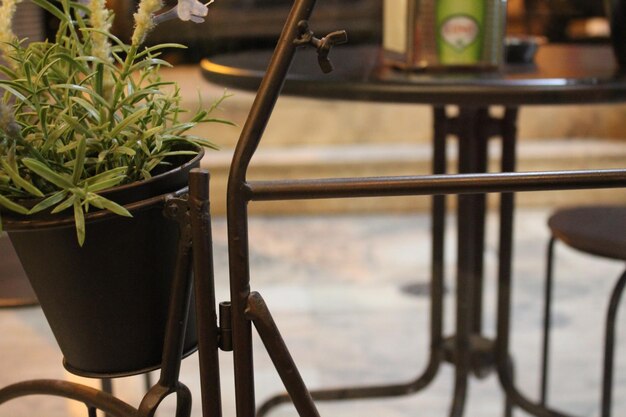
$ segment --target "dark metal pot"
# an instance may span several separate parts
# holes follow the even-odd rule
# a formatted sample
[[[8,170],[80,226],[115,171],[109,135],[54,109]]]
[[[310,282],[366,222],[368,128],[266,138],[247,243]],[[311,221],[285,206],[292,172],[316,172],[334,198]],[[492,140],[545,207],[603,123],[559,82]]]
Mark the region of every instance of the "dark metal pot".
[[[86,240],[82,248],[78,245],[73,219],[67,216],[55,218],[49,216],[38,219],[4,219],[9,235],[64,356],[64,365],[71,372],[82,376],[111,377],[131,375],[158,368],[161,361],[171,285],[177,254],[179,231],[177,223],[163,216],[164,198],[157,198],[186,187],[189,170],[200,165],[201,154],[172,170],[154,177],[150,180],[119,187],[103,195],[131,209],[134,218],[126,218],[100,211],[86,216]],[[188,322],[184,350],[186,356],[196,349],[195,316],[191,308]]]

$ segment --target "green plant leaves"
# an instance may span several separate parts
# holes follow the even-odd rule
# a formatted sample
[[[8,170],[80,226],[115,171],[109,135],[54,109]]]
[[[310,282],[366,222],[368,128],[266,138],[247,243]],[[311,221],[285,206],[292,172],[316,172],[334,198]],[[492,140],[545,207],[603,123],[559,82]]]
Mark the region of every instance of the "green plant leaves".
[[[139,119],[146,115],[149,109],[147,108],[141,108],[125,118],[116,125],[109,133],[110,137],[115,137],[124,129],[130,126],[134,126]]]
[[[200,123],[231,123],[212,114],[226,95],[207,107],[201,105],[196,112],[188,113],[183,109],[181,92],[176,84],[159,78],[159,68],[171,65],[161,56],[165,49],[185,47],[174,43],[145,47],[129,46],[104,29],[106,25],[91,27],[90,9],[79,1],[65,0],[32,0],[35,4],[59,20],[57,35],[51,42],[13,42],[7,45],[6,61],[12,65],[0,65],[0,121],[4,124],[0,130],[0,205],[2,209],[26,215],[49,210],[54,213],[73,209],[79,243],[85,240],[85,214],[91,206],[129,217],[127,209],[99,194],[106,189],[150,178],[154,169],[169,165],[169,157],[193,154],[188,145],[217,148],[209,139],[195,136],[189,132]],[[23,206],[21,199],[38,199]]]
[[[100,188],[99,184],[113,180],[118,181],[114,185],[118,184],[125,178],[128,167],[124,166],[116,168],[101,173],[92,177],[85,179],[84,183],[90,190],[94,191],[103,189],[105,188]]]
[[[12,181],[17,187],[22,188],[26,191],[38,197],[43,197],[44,195],[39,189],[29,182],[22,178],[16,170],[9,164],[5,158],[0,158],[0,164],[5,172],[6,172]]]
[[[28,158],[23,158],[23,164],[32,171],[47,181],[57,186],[62,189],[69,189],[74,187],[71,178],[65,175],[60,174],[54,171],[46,165],[39,161],[34,159]]]
[[[77,237],[79,245],[82,246],[85,240],[85,221],[83,209],[79,200],[74,200],[73,204],[76,229]]]
[[[67,196],[67,191],[60,191],[50,196],[39,203],[29,210],[29,214],[34,214],[40,212],[49,208],[61,202]]]
[[[82,176],[85,161],[86,145],[85,137],[81,137],[78,143],[76,153],[76,158],[74,164],[72,179],[72,184],[77,184]]]
[[[66,21],[66,17],[64,13],[56,7],[54,6],[49,2],[45,0],[32,0],[33,4],[34,3],[41,8],[45,10],[54,16],[58,19],[62,21]]]
[[[21,214],[25,215],[29,213],[28,209],[10,200],[6,197],[2,195],[0,195],[0,205],[1,205],[10,210],[19,214]]]
[[[127,209],[111,200],[105,198],[92,193],[89,193],[86,200],[96,207],[102,209],[106,209],[116,214],[126,217],[132,217],[132,215]]]

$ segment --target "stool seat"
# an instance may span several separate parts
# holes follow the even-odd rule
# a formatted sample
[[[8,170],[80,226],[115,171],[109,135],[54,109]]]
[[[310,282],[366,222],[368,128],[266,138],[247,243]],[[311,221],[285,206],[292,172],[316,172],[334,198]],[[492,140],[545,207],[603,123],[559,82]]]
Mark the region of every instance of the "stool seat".
[[[626,260],[626,207],[618,206],[585,206],[561,209],[553,214],[548,221],[548,225],[554,237],[575,249],[599,256],[614,259]]]

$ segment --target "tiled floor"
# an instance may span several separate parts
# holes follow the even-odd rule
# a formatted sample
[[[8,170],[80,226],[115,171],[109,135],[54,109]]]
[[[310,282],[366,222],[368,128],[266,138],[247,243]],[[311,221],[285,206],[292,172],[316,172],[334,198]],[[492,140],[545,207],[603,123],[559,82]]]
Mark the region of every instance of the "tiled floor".
[[[426,360],[428,307],[427,297],[407,295],[402,289],[406,285],[427,282],[429,266],[429,223],[426,215],[361,216],[252,218],[250,222],[253,288],[264,295],[308,385],[318,387],[408,381],[423,369]],[[625,265],[579,254],[562,246],[557,249],[556,299],[554,307],[554,354],[551,404],[581,416],[598,416],[602,326],[605,306],[612,284]],[[515,260],[512,352],[516,360],[518,385],[533,399],[537,396],[539,337],[542,281],[545,259],[547,210],[522,210],[517,215]],[[28,378],[72,378],[62,368],[60,355],[39,308],[0,310],[0,386]],[[406,398],[323,404],[320,409],[323,416],[343,417],[352,416],[375,417],[446,416],[452,392],[453,369],[445,364],[437,379],[426,391]],[[71,407],[66,400],[33,397],[0,405],[0,417],[63,416],[86,416],[83,405]],[[502,401],[494,375],[484,380],[472,380],[466,416],[501,416]],[[490,216],[486,254],[486,270],[488,278],[485,295],[485,321],[488,334],[493,334],[495,286],[497,222]],[[214,237],[218,300],[228,300],[225,220],[217,217],[214,222]],[[258,400],[282,389],[280,382],[258,338],[255,343]],[[626,416],[626,343],[621,343],[616,353],[617,361],[614,416]],[[454,234],[451,226],[448,240],[446,316],[446,334],[453,331],[453,298]],[[222,353],[222,375],[225,417],[234,417],[231,354]],[[134,404],[141,398],[141,379],[130,378],[115,382],[115,393]],[[199,396],[195,354],[183,363],[182,380]],[[270,415],[274,417],[295,416],[291,407],[281,407]],[[163,406],[159,416],[173,416],[173,405],[169,400]],[[619,328],[624,329],[626,308],[621,310]],[[193,416],[201,416],[196,402]]]

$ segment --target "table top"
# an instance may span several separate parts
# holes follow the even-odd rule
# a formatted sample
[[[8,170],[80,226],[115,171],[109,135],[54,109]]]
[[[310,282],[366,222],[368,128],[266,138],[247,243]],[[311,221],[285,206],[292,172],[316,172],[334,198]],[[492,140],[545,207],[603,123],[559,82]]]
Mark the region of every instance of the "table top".
[[[510,64],[499,70],[492,71],[452,72],[405,72],[384,65],[380,48],[374,45],[343,45],[334,48],[329,56],[336,70],[329,74],[323,74],[318,66],[315,51],[311,49],[298,50],[283,89],[284,94],[316,98],[433,104],[486,105],[509,105],[606,103],[626,101],[626,73],[619,74],[610,47],[602,45],[564,45],[548,44],[540,47],[534,64]],[[209,81],[231,88],[256,91],[271,56],[272,50],[252,50],[213,56],[202,61],[201,66],[204,77]]]

